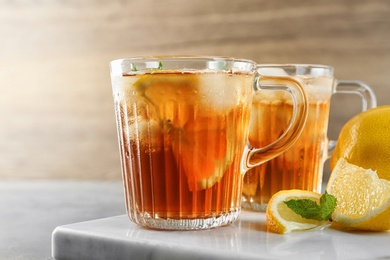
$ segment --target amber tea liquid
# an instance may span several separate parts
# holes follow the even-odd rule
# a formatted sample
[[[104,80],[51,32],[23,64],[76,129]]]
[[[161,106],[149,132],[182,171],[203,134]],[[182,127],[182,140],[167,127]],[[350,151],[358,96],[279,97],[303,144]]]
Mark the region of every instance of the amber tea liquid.
[[[307,80],[304,78],[297,78],[303,85],[308,98],[308,117],[303,132],[294,145],[279,156],[259,166],[248,171],[244,176],[243,191],[243,208],[259,211],[264,211],[268,202],[272,195],[281,190],[296,189],[300,189],[320,192],[322,179],[323,164],[327,156],[327,134],[330,99],[332,87],[332,78],[320,77],[319,78]],[[285,130],[291,118],[293,106],[290,97],[284,94],[271,94],[267,97],[258,93],[255,97],[253,102],[254,107],[251,117],[251,124],[249,138],[251,144],[258,147],[265,146],[278,138]]]
[[[113,80],[122,169],[125,188],[125,196],[128,215],[134,222],[145,226],[170,229],[180,229],[181,219],[198,221],[191,224],[195,230],[198,222],[203,228],[202,218],[211,228],[217,221],[227,224],[235,220],[240,210],[242,179],[241,159],[249,129],[250,111],[252,92],[253,76],[226,72],[210,73],[201,73],[166,71],[157,71],[152,73],[124,75]],[[231,217],[231,212],[238,213]]]

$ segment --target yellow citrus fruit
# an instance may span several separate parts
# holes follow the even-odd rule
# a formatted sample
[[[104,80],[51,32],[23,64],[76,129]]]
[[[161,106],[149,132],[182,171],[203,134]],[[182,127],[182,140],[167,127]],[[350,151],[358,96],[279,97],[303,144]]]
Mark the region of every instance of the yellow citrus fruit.
[[[220,74],[219,80],[215,80],[216,74],[207,74],[200,76],[196,74],[175,72],[176,71],[156,71],[155,73],[140,75],[138,80],[132,84],[132,91],[138,92],[137,97],[150,106],[148,109],[140,107],[140,111],[147,110],[148,116],[154,119],[153,129],[151,123],[145,123],[144,132],[149,142],[153,141],[154,146],[162,147],[161,135],[166,138],[165,143],[170,142],[177,166],[185,173],[188,180],[188,185],[191,192],[209,188],[221,180],[224,175],[231,166],[234,160],[238,160],[234,140],[240,139],[232,126],[237,119],[242,117],[242,113],[233,113],[239,101],[241,93],[237,90],[233,96],[230,91],[223,98],[219,97],[227,85],[223,84],[215,85],[215,82],[233,82],[232,74]],[[250,80],[239,75],[234,77],[234,81],[230,87],[236,87],[249,84]],[[213,81],[212,87],[208,82]],[[196,108],[197,114],[192,110]]]
[[[301,190],[282,190],[273,195],[270,200],[267,207],[266,214],[267,227],[268,231],[282,234],[287,233],[294,231],[299,231],[306,230],[318,227],[328,223],[327,221],[320,221],[308,219],[303,218],[288,207],[284,202],[293,199],[309,199],[315,201],[319,204],[321,194],[309,191]]]
[[[332,215],[332,221],[346,227],[350,227],[362,230],[382,231],[390,229],[390,181],[379,178],[375,171],[367,169],[348,163],[345,159],[341,158],[337,163],[333,170],[327,185],[327,192],[337,198],[337,204],[335,210]]]
[[[340,133],[337,145],[330,161],[330,168],[333,169],[340,158],[345,158],[349,163],[357,165],[366,169],[371,169],[377,171],[378,177],[390,180],[390,106],[381,106],[361,113],[355,116],[344,125]]]

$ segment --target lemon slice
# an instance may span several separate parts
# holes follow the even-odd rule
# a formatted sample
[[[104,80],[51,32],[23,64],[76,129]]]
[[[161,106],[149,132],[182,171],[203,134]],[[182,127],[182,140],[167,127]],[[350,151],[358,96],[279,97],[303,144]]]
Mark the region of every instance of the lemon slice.
[[[268,204],[266,214],[267,227],[269,231],[282,234],[287,233],[294,231],[299,231],[311,229],[319,227],[324,225],[328,223],[327,221],[320,221],[316,220],[306,219],[302,217],[289,208],[284,202],[293,199],[309,199],[319,203],[321,194],[309,191],[301,190],[282,190],[273,195]]]
[[[164,143],[156,143],[168,150],[170,146],[180,172],[185,174],[190,192],[211,188],[214,184],[219,182],[233,163],[237,148],[237,140],[241,140],[241,136],[236,132],[235,117],[242,117],[242,111],[236,112],[240,99],[243,94],[239,92],[244,83],[249,86],[251,79],[241,74],[232,84],[231,74],[207,74],[183,73],[179,71],[159,71],[152,74],[140,75],[138,80],[133,83],[131,91],[135,91],[139,100],[148,105],[144,110],[145,116],[151,117],[150,121],[157,122],[156,126],[161,128],[159,133],[150,125],[144,131],[148,138],[164,135]],[[237,91],[230,90],[235,87]],[[222,91],[227,88],[230,91]],[[220,93],[226,93],[221,97]],[[161,135],[154,135],[155,132]]]
[[[362,230],[382,231],[390,229],[390,181],[384,179],[380,179],[375,171],[357,166],[349,163],[345,159],[340,158],[334,168],[327,186],[327,192],[337,198],[337,205],[332,216],[333,221],[345,227],[350,227]]]
[[[231,130],[231,126],[225,127],[229,118],[219,117],[215,116],[214,118],[200,118],[195,122],[188,122],[181,131],[171,131],[171,139],[172,151],[176,159],[176,163],[186,174],[190,191],[197,191],[209,188],[221,180],[225,173],[232,164],[235,156],[236,156],[234,144],[235,137],[234,134],[235,132]]]

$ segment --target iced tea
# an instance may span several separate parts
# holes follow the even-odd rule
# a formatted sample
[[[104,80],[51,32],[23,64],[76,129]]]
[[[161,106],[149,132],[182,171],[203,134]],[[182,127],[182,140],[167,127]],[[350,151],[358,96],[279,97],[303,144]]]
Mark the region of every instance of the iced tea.
[[[261,211],[265,210],[267,204],[272,195],[281,190],[290,189],[300,189],[320,192],[322,179],[323,163],[327,157],[327,133],[330,99],[332,93],[333,83],[333,78],[324,76],[315,78],[295,77],[303,86],[307,95],[308,101],[308,117],[303,132],[294,145],[279,156],[259,166],[248,171],[244,176],[243,193],[243,202],[242,207]],[[257,93],[254,98],[253,103],[254,107],[252,112],[249,139],[251,144],[257,147],[262,147],[276,140],[286,129],[291,119],[293,108],[291,97],[283,93],[269,93],[267,96],[262,93]]]
[[[117,119],[117,125],[127,212],[132,221],[142,226],[160,229],[186,230],[191,229],[204,229],[226,225],[236,220],[241,209],[242,187],[243,176],[247,170],[281,154],[296,140],[304,125],[307,113],[306,99],[301,84],[286,77],[258,77],[256,62],[241,59],[214,57],[138,57],[115,60],[110,63],[112,85]],[[248,139],[253,96],[257,91],[281,90],[293,96],[294,114],[290,127],[277,141],[262,148],[255,147],[249,144]]]
[[[252,95],[253,75],[225,72],[190,72],[157,70],[146,74],[126,74],[113,79],[114,97],[116,109],[123,177],[125,186],[125,196],[128,215],[135,222],[145,226],[170,229],[181,229],[189,223],[190,228],[204,228],[227,224],[235,220],[240,210],[242,177],[243,171],[240,163],[249,129],[250,110]]]

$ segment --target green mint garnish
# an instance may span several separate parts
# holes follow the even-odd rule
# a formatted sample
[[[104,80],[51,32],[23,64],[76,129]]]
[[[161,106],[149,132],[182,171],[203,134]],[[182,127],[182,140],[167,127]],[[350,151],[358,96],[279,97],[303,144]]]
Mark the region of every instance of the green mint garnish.
[[[158,69],[161,70],[163,65],[162,64],[161,60],[159,63]]]
[[[135,64],[134,63],[130,64],[132,65],[132,71],[138,71],[138,70]]]
[[[296,213],[304,218],[316,220],[321,221],[326,221],[330,220],[336,206],[337,200],[334,196],[329,194],[326,192],[320,197],[320,206],[315,201],[308,199],[303,199],[284,201],[287,206]]]

